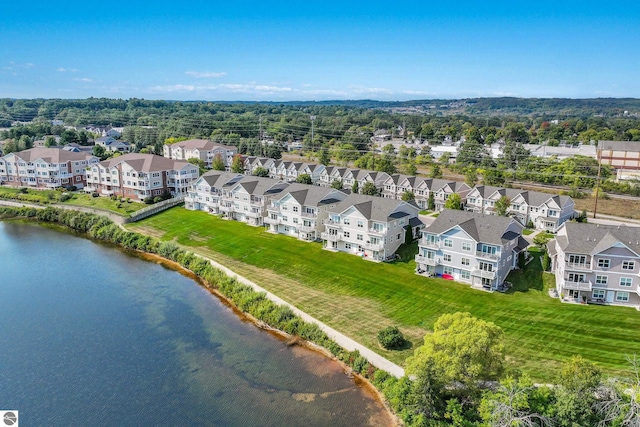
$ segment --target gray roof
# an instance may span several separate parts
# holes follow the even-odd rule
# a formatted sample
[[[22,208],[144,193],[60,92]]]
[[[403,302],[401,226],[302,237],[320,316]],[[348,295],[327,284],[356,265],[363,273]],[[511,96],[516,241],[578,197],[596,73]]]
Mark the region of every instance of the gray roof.
[[[636,152],[640,152],[640,141],[598,141],[598,149],[604,150],[623,151]]]
[[[94,157],[91,153],[75,152],[59,149],[61,148],[52,148],[38,147],[12,153],[26,162],[33,162],[40,159],[48,163],[61,163],[69,161],[75,161],[88,160]]]
[[[254,195],[261,195],[277,193],[281,192],[285,187],[281,186],[275,187],[278,183],[285,184],[281,181],[272,179],[264,177],[245,176],[237,183],[244,188],[249,194]]]
[[[406,212],[418,211],[417,206],[412,202],[405,202],[397,200],[383,198],[375,196],[371,196],[355,194],[351,194],[330,211],[334,213],[341,213],[347,210],[352,206],[368,219],[379,221],[386,222],[390,219],[392,214],[398,210]],[[403,205],[405,208],[401,209]]]
[[[216,171],[207,171],[202,177],[210,186],[215,187],[221,187],[226,184],[237,181],[242,178],[246,176],[239,173]]]
[[[221,144],[209,140],[199,139],[192,139],[188,140],[182,141],[171,144],[170,146],[190,149],[211,150],[217,147],[224,148],[235,149],[235,147]]]
[[[300,184],[296,185],[293,185],[287,189],[286,193],[291,195],[301,206],[318,206],[331,203],[346,198],[346,194],[337,190],[330,188],[326,188]],[[343,193],[343,197],[339,196]]]
[[[567,236],[559,235],[557,239],[559,245],[565,253],[572,253],[593,255],[601,252],[619,243],[626,246],[637,254],[640,254],[640,228],[636,227],[604,225],[584,223],[565,222],[563,226]]]
[[[507,229],[514,220],[511,218],[491,215],[487,215],[466,211],[445,209],[426,230],[428,233],[440,234],[458,226],[478,242],[500,245],[517,238],[521,235],[520,234]]]

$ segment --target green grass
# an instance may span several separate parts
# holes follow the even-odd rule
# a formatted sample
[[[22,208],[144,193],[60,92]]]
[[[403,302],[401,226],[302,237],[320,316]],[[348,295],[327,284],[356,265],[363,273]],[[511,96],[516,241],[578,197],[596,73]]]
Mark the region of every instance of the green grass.
[[[148,206],[139,202],[121,202],[118,208],[119,202],[106,197],[96,197],[80,192],[67,192],[73,197],[65,202],[60,202],[59,198],[63,191],[55,190],[42,190],[28,189],[26,193],[21,193],[19,189],[10,187],[0,187],[0,196],[8,199],[15,198],[30,203],[51,204],[51,203],[81,206],[114,212],[126,216]]]
[[[524,230],[523,228],[522,234],[526,236],[529,235],[533,234],[535,230],[534,229],[526,228]]]
[[[564,304],[548,296],[547,289],[554,284],[554,276],[542,272],[538,258],[529,264],[525,272],[513,272],[509,278],[515,285],[509,293],[488,293],[470,289],[468,285],[417,276],[412,256],[415,252],[415,244],[404,247],[401,252],[401,259],[392,263],[374,263],[351,255],[326,251],[317,243],[305,243],[292,238],[268,233],[262,228],[254,228],[241,223],[219,219],[205,213],[174,208],[127,227],[191,247],[194,251],[214,258],[328,324],[398,363],[402,363],[412,352],[441,314],[466,311],[479,318],[494,322],[505,331],[509,367],[528,372],[537,380],[553,381],[562,362],[577,354],[595,362],[610,374],[627,370],[625,355],[640,352],[640,313],[631,308]],[[396,324],[413,344],[413,349],[402,351],[384,351],[377,345],[376,336],[379,329]]]

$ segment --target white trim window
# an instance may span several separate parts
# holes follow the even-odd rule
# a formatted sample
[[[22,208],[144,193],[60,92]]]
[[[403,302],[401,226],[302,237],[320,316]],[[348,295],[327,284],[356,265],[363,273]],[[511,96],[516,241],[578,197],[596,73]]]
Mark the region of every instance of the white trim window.
[[[592,298],[595,299],[600,299],[604,300],[605,296],[605,290],[599,289],[594,289],[592,292]]]
[[[622,264],[622,270],[634,270],[635,266],[635,262],[633,261],[623,261]]]
[[[608,276],[600,275],[596,275],[595,282],[596,285],[606,285],[608,282]]]
[[[633,283],[633,279],[629,277],[621,277],[620,280],[619,285],[623,287],[631,287]]]
[[[443,256],[443,260],[446,262],[450,262],[452,261],[452,257],[451,254],[444,254]]]
[[[610,259],[599,259],[598,262],[598,268],[610,268]]]
[[[470,242],[462,242],[461,247],[462,250],[464,251],[471,252],[472,248],[472,246]]]
[[[629,292],[616,292],[616,301],[621,302],[628,302],[629,300]]]
[[[464,266],[469,266],[470,264],[470,259],[468,258],[461,258],[461,265]]]
[[[460,276],[462,280],[464,280],[468,281],[471,279],[471,275],[470,271],[466,270],[460,270]]]
[[[444,247],[451,248],[452,248],[453,244],[453,241],[450,239],[444,239],[444,243],[443,241]]]

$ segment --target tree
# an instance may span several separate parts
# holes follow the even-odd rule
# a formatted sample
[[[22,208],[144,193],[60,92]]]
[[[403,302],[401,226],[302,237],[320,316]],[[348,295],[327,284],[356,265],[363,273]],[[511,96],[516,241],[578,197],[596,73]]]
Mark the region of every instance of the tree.
[[[379,193],[379,191],[375,184],[371,182],[366,182],[362,187],[360,190],[360,193],[366,195],[377,196]]]
[[[550,417],[544,414],[548,411],[548,404],[550,400],[550,391],[545,387],[537,388],[526,374],[516,380],[512,377],[507,377],[496,391],[487,392],[484,396],[480,405],[480,415],[487,426],[506,427],[516,426],[521,427],[529,427],[554,426]]]
[[[92,154],[102,160],[104,160],[107,158],[107,154],[105,149],[103,146],[99,145],[94,145],[92,150]]]
[[[311,185],[312,183],[312,179],[310,175],[308,174],[301,174],[296,178],[295,182],[304,184],[308,184]]]
[[[575,356],[563,365],[560,377],[559,383],[556,388],[556,401],[554,406],[556,417],[557,425],[561,427],[578,427],[597,424],[597,419],[594,409],[596,391],[601,382],[601,371],[592,363],[584,359],[580,356]]]
[[[463,208],[461,198],[459,194],[457,193],[452,193],[447,199],[445,203],[445,208],[447,209],[462,210]]]
[[[474,167],[470,167],[465,170],[465,183],[471,187],[473,187],[477,184],[478,178],[477,173],[477,169]]]
[[[415,200],[415,196],[413,192],[409,190],[407,190],[402,194],[401,199],[401,200],[406,201],[408,201]]]
[[[354,181],[354,182],[351,189],[352,191],[352,193],[357,194],[359,189],[359,186],[358,181]]]
[[[503,195],[496,201],[494,206],[495,208],[495,214],[498,216],[503,216],[503,217],[507,216],[508,211],[511,205],[511,200],[508,196],[504,195]]]
[[[21,151],[28,149],[33,148],[33,143],[32,138],[27,135],[22,135],[19,140],[18,145]]]
[[[319,159],[319,163],[325,166],[329,165],[331,158],[330,158],[328,150],[323,148],[323,149],[320,150]]]
[[[405,343],[405,339],[403,335],[396,326],[390,326],[379,331],[377,335],[378,340],[382,346],[386,349],[398,349],[402,347]]]
[[[235,173],[243,173],[244,171],[244,165],[242,157],[240,154],[236,154],[233,158],[231,167],[231,171]]]
[[[437,163],[433,163],[430,174],[430,177],[435,179],[444,177],[442,171],[440,167]]]
[[[71,129],[66,129],[60,136],[60,145],[66,145],[70,143],[74,143],[78,144],[80,143],[80,139],[77,132],[75,130]]]
[[[486,169],[482,171],[483,179],[483,183],[486,185],[501,186],[505,183],[505,179],[502,172],[499,170],[491,168],[492,169]]]
[[[269,176],[269,172],[266,168],[262,167],[258,167],[254,170],[253,174],[254,176],[263,177],[267,177]]]
[[[343,188],[343,181],[338,179],[334,179],[331,184],[331,188],[337,189],[340,190]]]
[[[417,171],[417,167],[415,163],[415,162],[412,161],[407,163],[403,166],[403,171],[408,175],[416,175]]]
[[[193,157],[186,160],[190,163],[194,165],[198,166],[200,174],[204,173],[206,169],[206,165],[204,161],[202,159],[195,157]],[[216,169],[219,170],[221,170],[220,169]]]
[[[640,425],[640,359],[635,355],[626,357],[632,367],[633,377],[623,380],[612,378],[598,386],[595,393],[596,399],[594,406],[596,414],[600,417],[599,425],[605,426],[636,427]]]
[[[435,210],[435,197],[433,191],[430,191],[429,194],[427,201],[427,208],[432,211]]]
[[[55,138],[52,136],[47,136],[47,138],[45,140],[44,146],[48,148],[57,146],[57,144]]]
[[[456,387],[462,386],[469,391],[478,390],[480,386],[480,381],[495,380],[502,372],[505,358],[504,353],[504,335],[502,329],[490,322],[478,319],[467,313],[458,312],[453,314],[444,314],[435,322],[433,332],[424,336],[424,344],[416,349],[413,356],[408,358],[406,364],[406,371],[408,375],[419,375],[427,371],[444,385]]]
[[[213,170],[222,171],[226,170],[226,166],[221,154],[217,153],[214,157],[211,166]]]

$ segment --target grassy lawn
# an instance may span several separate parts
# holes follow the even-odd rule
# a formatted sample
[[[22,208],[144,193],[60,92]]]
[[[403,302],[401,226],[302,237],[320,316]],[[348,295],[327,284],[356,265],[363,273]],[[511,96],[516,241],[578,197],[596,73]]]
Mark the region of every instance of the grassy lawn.
[[[175,208],[126,227],[192,247],[195,252],[212,257],[333,327],[400,364],[414,349],[398,352],[383,351],[376,342],[377,331],[389,325],[397,325],[413,343],[413,348],[419,344],[440,314],[466,311],[477,317],[494,322],[505,330],[509,366],[528,372],[538,381],[553,380],[562,361],[576,354],[581,354],[611,373],[627,369],[625,355],[640,352],[640,313],[630,308],[564,304],[548,296],[547,289],[554,284],[554,275],[542,273],[538,258],[532,261],[524,272],[513,273],[509,278],[515,287],[507,293],[488,293],[470,289],[468,285],[414,275],[416,244],[402,247],[400,259],[392,263],[373,263],[351,255],[324,251],[319,243],[305,243],[292,238],[268,233],[262,228],[255,228],[237,222],[221,220],[205,213]]]
[[[10,199],[15,197],[25,202],[45,204],[52,203],[73,205],[111,211],[125,216],[137,211],[148,205],[138,202],[125,202],[119,203],[107,197],[93,197],[82,192],[67,192],[71,195],[70,199],[63,202],[59,199],[63,191],[55,190],[40,190],[28,189],[26,193],[21,193],[19,189],[11,187],[0,187],[0,196],[5,195],[5,197]]]
[[[599,199],[597,206],[597,213],[601,214],[617,216],[635,219],[640,219],[640,200],[630,199],[620,199],[612,198],[610,199]],[[593,212],[595,203],[594,197],[590,196],[582,199],[574,199],[575,205],[575,210],[579,212],[585,210],[589,212]],[[592,219],[590,215],[588,219]]]
[[[534,229],[526,228],[524,230],[523,228],[522,234],[526,236],[529,235],[530,235],[535,231]]]

